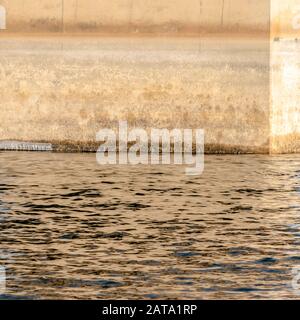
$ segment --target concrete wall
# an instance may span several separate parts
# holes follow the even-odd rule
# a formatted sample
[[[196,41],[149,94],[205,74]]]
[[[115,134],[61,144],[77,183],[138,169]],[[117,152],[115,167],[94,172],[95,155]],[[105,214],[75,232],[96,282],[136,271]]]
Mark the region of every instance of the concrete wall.
[[[154,128],[204,128],[206,132],[206,142],[216,152],[231,151],[246,151],[267,152],[269,144],[269,82],[269,42],[262,40],[224,40],[188,38],[134,38],[63,38],[50,39],[28,38],[23,40],[14,38],[0,41],[0,63],[0,116],[2,125],[0,129],[0,139],[13,139],[29,141],[38,141],[59,142],[70,141],[84,143],[95,141],[96,133],[101,128],[118,128],[118,120],[127,120],[130,127]]]
[[[157,128],[205,128],[207,149],[212,152],[294,152],[300,150],[299,107],[299,43],[274,42],[270,47],[270,27],[274,37],[295,35],[294,31],[287,31],[290,20],[285,14],[287,6],[274,0],[271,8],[268,0],[189,0],[185,1],[173,0],[120,0],[116,1],[66,0],[0,0],[7,10],[7,30],[0,30],[0,140],[44,141],[62,145],[89,146],[95,142],[96,132],[103,127],[117,128],[119,120],[127,120],[130,127]],[[211,36],[211,32],[221,33],[225,31],[226,36]],[[296,0],[289,0],[289,11],[296,4]],[[154,37],[163,33],[166,37]]]
[[[286,1],[278,0],[271,0],[271,12],[272,22],[271,27],[272,37],[299,37],[300,33],[300,0],[290,0]]]
[[[270,5],[268,0],[158,0],[40,0],[0,0],[0,4],[7,9],[7,32],[76,32],[85,33],[89,32],[98,33],[187,33],[220,32],[269,32],[269,25]]]
[[[270,114],[271,132],[271,144],[270,148],[272,152],[278,153],[300,152],[300,42],[294,39],[300,39],[300,0],[290,0],[286,1],[276,0],[272,0],[271,14],[272,12],[271,39],[277,39],[271,42],[271,58],[270,62],[271,68],[271,110]]]
[[[271,152],[280,153],[300,152],[300,43],[290,40],[281,40],[272,44],[271,73],[271,144]]]

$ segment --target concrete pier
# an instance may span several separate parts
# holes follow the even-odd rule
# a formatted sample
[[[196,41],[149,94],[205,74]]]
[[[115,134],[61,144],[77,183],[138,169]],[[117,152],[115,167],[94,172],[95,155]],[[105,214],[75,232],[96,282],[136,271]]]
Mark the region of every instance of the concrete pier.
[[[0,140],[13,140],[52,143],[59,150],[90,151],[97,147],[95,140],[97,131],[103,127],[118,128],[118,120],[127,120],[130,127],[154,128],[204,128],[206,133],[206,151],[212,153],[251,153],[296,152],[300,151],[299,98],[299,44],[294,39],[300,31],[296,29],[297,13],[291,13],[292,23],[287,13],[298,3],[294,0],[288,1],[290,6],[282,8],[276,0],[272,3],[268,0],[190,0],[186,2],[168,0],[156,1],[123,0],[119,1],[63,0],[48,1],[44,0],[0,0],[0,4],[6,11],[6,29],[0,31],[0,115],[1,119]]]
[[[294,0],[284,1],[274,0],[271,3],[271,45],[270,49],[271,55],[271,97],[270,106],[271,140],[270,151],[273,153],[300,153],[300,0]]]

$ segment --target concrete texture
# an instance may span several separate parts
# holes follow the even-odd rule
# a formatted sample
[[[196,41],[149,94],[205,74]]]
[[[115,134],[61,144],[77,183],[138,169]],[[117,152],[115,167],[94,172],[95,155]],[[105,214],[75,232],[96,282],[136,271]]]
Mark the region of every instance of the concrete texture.
[[[117,129],[119,120],[128,120],[130,128],[204,128],[206,133],[206,151],[212,153],[243,153],[296,152],[300,151],[299,130],[299,43],[293,41],[273,41],[279,37],[286,38],[295,36],[294,30],[287,31],[291,23],[287,15],[282,16],[282,12],[287,12],[286,5],[280,6],[278,2],[247,0],[210,0],[182,2],[178,0],[146,1],[133,0],[107,1],[55,0],[50,2],[42,0],[0,0],[7,10],[7,30],[0,30],[0,115],[1,119],[0,140],[15,140],[53,143],[55,150],[91,151],[97,148],[95,137],[98,130],[105,127]],[[295,0],[289,0],[290,9],[296,4]]]
[[[271,76],[272,81],[271,84],[271,139],[271,151],[275,153],[283,153],[300,152],[300,43],[293,40],[280,40],[282,41],[272,43]]]
[[[271,18],[272,22],[271,27],[272,38],[279,37],[288,38],[299,37],[300,33],[300,0],[290,0],[286,1],[278,0],[271,0]]]
[[[215,32],[245,32],[268,33],[269,29],[269,22],[270,4],[268,0],[162,0],[47,0],[0,0],[0,4],[7,8],[7,32],[38,32],[56,32],[105,33],[160,33],[167,34]]]
[[[5,50],[0,50],[1,64],[0,90],[2,98],[0,102],[0,114],[3,125],[0,129],[0,139],[14,138],[29,141],[94,141],[97,130],[106,127],[117,129],[119,120],[127,120],[130,127],[155,128],[204,128],[206,132],[206,143],[211,144],[246,147],[257,149],[268,148],[269,136],[269,43],[265,41],[219,40],[189,38],[162,39],[152,38],[142,39],[118,38],[84,39],[71,38],[35,39],[8,39],[0,41],[1,47]]]

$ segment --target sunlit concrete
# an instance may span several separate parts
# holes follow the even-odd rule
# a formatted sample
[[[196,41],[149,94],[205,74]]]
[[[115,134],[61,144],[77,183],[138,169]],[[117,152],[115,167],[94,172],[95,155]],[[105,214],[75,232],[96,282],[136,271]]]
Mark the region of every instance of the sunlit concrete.
[[[190,0],[183,6],[180,1],[98,1],[75,1],[71,0],[39,1],[0,0],[6,11],[6,30],[0,30],[0,114],[1,118],[0,139],[51,143],[77,150],[95,149],[96,132],[103,127],[117,128],[119,120],[127,120],[130,127],[157,128],[205,128],[207,152],[248,153],[299,152],[299,45],[297,41],[298,1],[290,0],[284,3],[277,1],[218,0],[202,1]]]
[[[181,38],[168,39],[150,38],[78,38],[48,38],[4,39],[0,40],[1,73],[0,84],[1,95],[0,114],[2,125],[0,129],[0,140],[9,138],[33,141],[62,141],[87,142],[94,141],[98,130],[105,127],[117,129],[119,120],[127,120],[130,127],[154,128],[204,128],[206,132],[206,143],[216,146],[215,151],[220,152],[225,148],[259,152],[268,150],[269,136],[269,41],[244,40]]]

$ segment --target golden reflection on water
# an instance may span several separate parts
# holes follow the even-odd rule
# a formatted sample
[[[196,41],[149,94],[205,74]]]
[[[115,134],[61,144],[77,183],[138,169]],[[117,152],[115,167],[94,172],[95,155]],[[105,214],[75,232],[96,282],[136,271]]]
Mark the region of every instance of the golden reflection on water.
[[[300,157],[290,156],[207,156],[205,174],[198,177],[186,177],[181,167],[171,166],[98,166],[94,155],[82,154],[50,154],[14,153],[0,153],[1,169],[0,195],[1,229],[1,264],[6,267],[8,276],[6,297],[94,299],[172,298],[176,299],[229,298],[297,298],[291,287],[292,269],[300,260],[298,252],[300,228],[299,212],[300,170]]]

